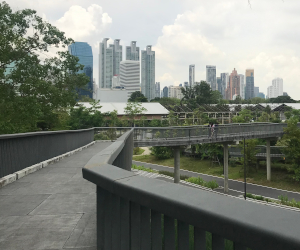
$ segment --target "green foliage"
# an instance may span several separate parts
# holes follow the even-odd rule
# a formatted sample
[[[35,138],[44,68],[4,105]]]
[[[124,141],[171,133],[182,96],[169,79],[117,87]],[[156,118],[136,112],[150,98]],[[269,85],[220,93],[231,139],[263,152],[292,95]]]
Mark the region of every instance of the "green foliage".
[[[219,186],[216,181],[213,181],[205,182],[202,178],[198,177],[191,177],[185,180],[188,182],[189,182],[199,185],[209,188],[214,189],[219,187]]]
[[[109,136],[107,134],[103,132],[101,133],[95,134],[94,136],[94,140],[110,140]]]
[[[104,121],[104,115],[98,109],[102,107],[98,105],[100,103],[95,101],[94,101],[90,103],[92,107],[88,108],[84,107],[83,105],[79,105],[79,107],[77,107],[71,108],[70,112],[69,125],[71,129],[84,129],[94,127],[100,127],[103,125]]]
[[[141,147],[135,147],[133,150],[133,155],[140,155],[146,150],[139,148]]]
[[[158,172],[159,174],[169,176],[174,178],[174,172],[171,172],[163,170],[159,170]],[[185,180],[189,178],[189,177],[184,175],[180,175],[180,180]]]
[[[140,91],[136,91],[134,92],[133,92],[128,100],[130,102],[148,102],[148,100]]]
[[[241,113],[240,111],[238,115],[238,116],[233,117],[232,120],[233,123],[248,123],[252,120],[253,116],[252,112],[250,110],[246,109],[242,109]]]
[[[298,202],[293,199],[291,200],[289,200],[287,196],[280,195],[278,198],[280,199],[281,203],[281,204],[293,207],[300,208],[300,201]]]
[[[213,143],[207,143],[203,144],[200,144],[196,145],[196,149],[195,152],[201,156],[201,159],[203,159],[207,158],[212,159],[216,157],[221,161],[223,158],[223,147],[221,144]]]
[[[150,168],[147,168],[143,166],[138,166],[134,164],[133,163],[132,168],[135,169],[140,170],[148,172],[156,173],[158,172]]]
[[[124,109],[125,112],[133,125],[135,126],[135,117],[138,115],[142,115],[147,109],[143,107],[142,106],[140,103],[132,102],[128,102],[126,107]]]
[[[175,114],[174,111],[171,110],[169,113],[168,118],[169,122],[169,126],[178,126],[179,124],[179,119],[178,115]]]
[[[153,155],[158,159],[168,159],[173,157],[173,150],[169,147],[168,147],[155,146],[150,148],[151,152],[151,155]]]
[[[48,58],[44,60],[41,55],[47,53],[50,47],[55,46],[59,48],[68,46],[74,41],[65,37],[63,32],[61,32],[55,27],[44,21],[38,16],[34,10],[26,9],[13,12],[8,3],[2,2],[0,5],[0,34],[1,32],[0,45],[1,50],[0,57],[0,134],[25,132],[46,129],[52,129],[57,123],[58,116],[56,113],[75,105],[77,96],[77,89],[84,87],[88,83],[89,79],[85,74],[77,74],[79,70],[83,70],[83,66],[78,64],[79,59],[65,51],[59,51],[55,57]]]
[[[245,152],[244,149],[244,141],[241,141],[239,145],[239,146],[241,149],[241,151],[242,155],[245,156],[245,163],[248,171],[249,169],[249,167],[255,167],[256,165],[256,155],[258,152],[258,150],[256,148],[258,141],[257,139],[248,139],[250,140],[245,140],[246,145],[245,146]],[[241,159],[242,166],[245,167],[244,164],[244,156]]]
[[[294,101],[290,96],[279,96],[275,98],[270,98],[269,102],[272,103],[296,103],[295,99]]]
[[[286,156],[286,158],[289,158],[292,162],[293,166],[294,178],[296,181],[300,181],[300,152],[299,148],[300,142],[300,130],[297,125],[298,119],[297,115],[294,117],[290,118],[287,122],[287,127],[283,129],[285,133],[281,141],[281,144],[285,146],[284,150],[283,151]]]

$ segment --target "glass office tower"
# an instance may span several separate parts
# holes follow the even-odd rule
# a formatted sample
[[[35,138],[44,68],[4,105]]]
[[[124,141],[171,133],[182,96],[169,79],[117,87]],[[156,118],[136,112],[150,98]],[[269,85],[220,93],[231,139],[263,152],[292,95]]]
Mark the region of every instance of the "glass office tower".
[[[77,63],[84,65],[84,69],[83,70],[78,72],[79,73],[84,73],[89,77],[89,81],[86,87],[86,89],[79,89],[79,95],[82,96],[87,96],[91,98],[93,98],[93,58],[92,49],[90,45],[88,43],[84,42],[76,42],[70,45],[69,45],[68,49],[70,54],[78,57],[79,58],[79,62]]]

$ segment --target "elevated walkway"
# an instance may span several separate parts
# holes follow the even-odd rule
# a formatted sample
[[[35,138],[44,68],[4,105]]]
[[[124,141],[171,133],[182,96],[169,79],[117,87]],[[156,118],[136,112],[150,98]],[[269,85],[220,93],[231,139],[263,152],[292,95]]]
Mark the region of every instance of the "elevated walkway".
[[[24,177],[0,189],[0,249],[7,250],[43,250],[53,249],[58,250],[62,249],[75,250],[83,249],[96,250],[96,186],[82,178],[82,169],[93,156],[111,144],[110,142],[104,142],[98,143],[58,162],[50,165]]]

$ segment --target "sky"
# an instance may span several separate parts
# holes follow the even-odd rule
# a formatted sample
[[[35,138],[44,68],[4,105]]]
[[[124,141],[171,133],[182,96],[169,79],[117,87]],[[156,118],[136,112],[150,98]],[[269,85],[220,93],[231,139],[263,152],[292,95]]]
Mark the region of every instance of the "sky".
[[[250,0],[250,4],[245,0],[102,0],[5,0],[15,10],[27,8],[35,9],[40,16],[63,31],[76,41],[87,42],[92,46],[94,58],[94,77],[98,85],[98,61],[99,43],[104,38],[110,38],[110,44],[115,39],[120,39],[123,46],[123,58],[125,58],[125,46],[130,45],[130,41],[136,41],[141,50],[150,44],[156,55],[156,81],[161,83],[161,87],[172,85],[178,85],[188,80],[188,70],[190,64],[195,64],[195,81],[206,80],[205,65],[215,65],[217,70],[217,76],[224,72],[230,73],[235,68],[239,74],[245,74],[246,68],[254,68],[255,86],[259,87],[261,92],[267,93],[267,87],[272,84],[272,79],[279,77],[283,78],[283,91],[288,93],[293,99],[300,100],[300,14],[300,0]]]

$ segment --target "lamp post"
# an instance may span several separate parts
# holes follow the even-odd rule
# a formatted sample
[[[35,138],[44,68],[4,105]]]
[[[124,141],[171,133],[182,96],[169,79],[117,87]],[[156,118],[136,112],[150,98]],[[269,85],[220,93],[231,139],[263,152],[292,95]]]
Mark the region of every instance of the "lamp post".
[[[246,201],[246,163],[245,165],[246,161],[246,157],[245,144],[245,137],[244,140],[244,198]]]

